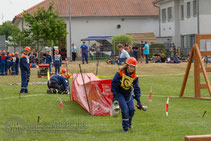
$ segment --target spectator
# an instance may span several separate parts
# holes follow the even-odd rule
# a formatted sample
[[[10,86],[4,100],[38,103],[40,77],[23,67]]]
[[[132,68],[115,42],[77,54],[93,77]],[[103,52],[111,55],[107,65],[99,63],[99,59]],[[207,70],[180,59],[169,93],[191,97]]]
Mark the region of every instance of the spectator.
[[[77,48],[74,44],[73,42],[72,46],[71,50],[72,48],[72,60],[75,61],[77,52]]]
[[[83,43],[80,48],[81,48],[82,60],[82,64],[84,64],[84,60],[86,60],[87,65],[88,63],[88,47],[85,43],[84,41]]]
[[[145,45],[146,44],[142,41],[141,40],[140,51],[140,61],[141,63],[144,57],[143,54],[143,49]]]
[[[133,51],[133,55],[136,60],[138,60],[138,47],[136,47],[136,44],[133,44],[133,48],[132,46]]]
[[[145,57],[146,63],[144,64],[148,64],[148,60],[149,50],[149,46],[147,42],[145,42],[145,45],[143,49],[143,53]]]
[[[118,49],[120,54],[119,55],[118,62],[119,60],[118,64],[120,65],[125,63],[126,59],[130,58],[130,56],[127,51],[123,49],[123,45],[121,44],[120,43],[117,47]]]
[[[161,56],[160,60],[161,58],[161,63],[165,63],[166,59],[166,57],[162,52]]]

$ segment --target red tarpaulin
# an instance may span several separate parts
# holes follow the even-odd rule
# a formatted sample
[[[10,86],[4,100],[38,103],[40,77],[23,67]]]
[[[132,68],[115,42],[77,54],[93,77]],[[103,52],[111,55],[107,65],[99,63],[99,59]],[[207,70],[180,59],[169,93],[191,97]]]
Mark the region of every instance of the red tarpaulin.
[[[84,88],[83,82],[81,74],[77,74],[73,74],[72,88],[71,87],[72,100],[78,103],[79,104],[87,111],[92,115],[104,116],[105,115],[110,115],[110,108],[112,101],[113,95],[111,91],[111,83],[112,79],[106,80],[101,80],[93,74],[91,73],[83,73],[82,75],[83,75],[85,86],[86,87]],[[86,97],[86,92],[87,92],[87,96]],[[86,91],[85,93],[85,89],[86,88]],[[88,101],[87,99],[88,97]]]

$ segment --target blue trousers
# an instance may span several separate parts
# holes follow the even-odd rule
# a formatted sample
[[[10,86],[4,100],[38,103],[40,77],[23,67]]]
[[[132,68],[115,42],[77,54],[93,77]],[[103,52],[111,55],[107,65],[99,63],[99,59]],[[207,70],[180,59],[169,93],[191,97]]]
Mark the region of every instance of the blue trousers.
[[[5,75],[5,70],[6,64],[5,63],[1,63],[1,66],[0,75]]]
[[[133,53],[134,58],[138,61],[138,53],[139,52],[135,51]]]
[[[15,64],[15,74],[18,75],[19,75],[19,68],[18,64]]]
[[[82,62],[84,65],[84,61],[85,59],[88,64],[88,53],[86,52],[82,52]]]
[[[20,93],[28,93],[28,75],[27,71],[23,70],[21,70],[21,89]]]
[[[132,120],[135,110],[134,103],[133,99],[132,92],[129,94],[118,94],[118,99],[121,110],[122,116],[122,125],[124,130],[128,130],[129,126],[132,124]]]
[[[55,67],[55,75],[60,73],[60,64],[56,64],[54,65]],[[57,72],[58,72],[58,73],[57,74]]]
[[[11,68],[12,66],[12,75],[16,75],[15,64],[16,63],[12,63]]]

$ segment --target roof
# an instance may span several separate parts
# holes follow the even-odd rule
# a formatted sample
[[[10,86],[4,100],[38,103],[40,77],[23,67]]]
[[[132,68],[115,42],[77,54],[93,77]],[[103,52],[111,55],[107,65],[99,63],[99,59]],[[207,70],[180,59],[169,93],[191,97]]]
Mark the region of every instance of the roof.
[[[81,39],[81,41],[87,41],[100,40],[105,40],[110,39],[114,36],[90,36],[87,38]]]
[[[147,15],[154,16],[158,16],[159,13],[158,10],[153,4],[156,0],[71,0],[71,16],[73,17],[77,17],[98,16],[149,16]],[[46,10],[49,6],[49,2],[55,1],[55,5],[54,6],[58,12],[60,17],[67,17],[69,12],[68,13],[69,7],[69,0],[45,0],[32,7],[27,10],[25,10],[31,14],[32,14],[36,11],[37,11],[39,7],[44,7]],[[16,18],[20,17],[19,18],[23,16],[24,12],[21,13],[14,17]]]
[[[129,35],[133,37],[134,42],[140,43],[142,41],[152,42],[156,42],[157,40],[157,39],[154,33],[152,32],[148,32],[150,33],[127,33],[127,35]]]

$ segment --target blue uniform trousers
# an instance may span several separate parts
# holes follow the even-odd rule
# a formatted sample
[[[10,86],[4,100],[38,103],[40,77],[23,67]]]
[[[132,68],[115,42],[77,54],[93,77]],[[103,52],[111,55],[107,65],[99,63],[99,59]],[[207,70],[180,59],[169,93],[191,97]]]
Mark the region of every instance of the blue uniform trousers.
[[[124,130],[128,130],[129,126],[132,124],[132,120],[135,110],[134,103],[133,99],[132,92],[129,94],[118,94],[118,99],[122,114],[122,125]]]
[[[60,72],[60,64],[54,64],[55,68],[55,74],[59,74]]]
[[[21,70],[21,89],[20,93],[28,93],[28,75],[27,71],[23,70]]]
[[[82,52],[82,62],[84,65],[84,61],[85,59],[88,64],[88,55],[87,51],[83,51],[85,52]]]

